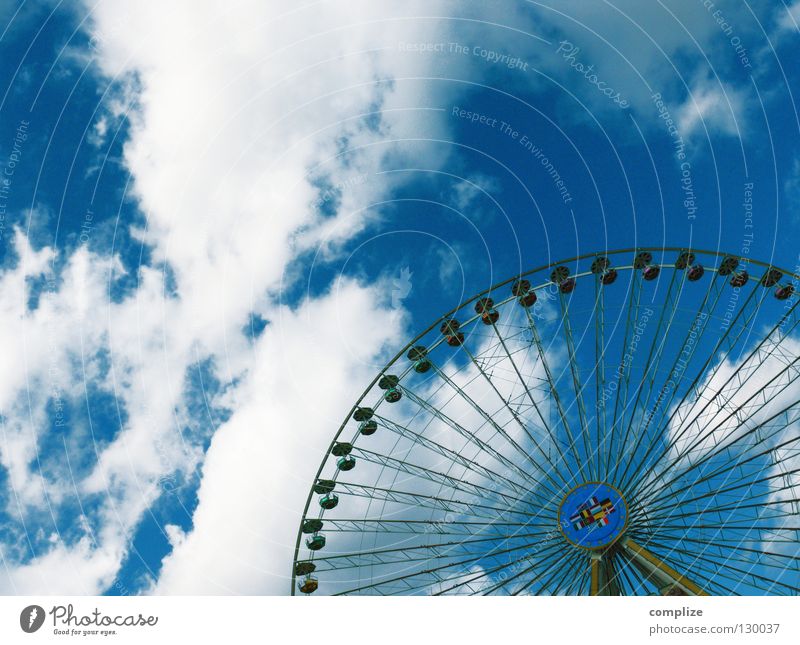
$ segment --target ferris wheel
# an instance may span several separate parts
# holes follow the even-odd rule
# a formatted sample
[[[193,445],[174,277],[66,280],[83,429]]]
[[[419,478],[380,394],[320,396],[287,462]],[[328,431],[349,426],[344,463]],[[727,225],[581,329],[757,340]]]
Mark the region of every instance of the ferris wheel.
[[[411,341],[381,370],[339,427],[312,483],[298,533],[292,572],[292,593],[353,594],[729,595],[794,594],[800,591],[800,340],[796,287],[798,276],[768,264],[730,254],[680,248],[638,248],[586,255],[543,266],[501,283],[467,301]]]

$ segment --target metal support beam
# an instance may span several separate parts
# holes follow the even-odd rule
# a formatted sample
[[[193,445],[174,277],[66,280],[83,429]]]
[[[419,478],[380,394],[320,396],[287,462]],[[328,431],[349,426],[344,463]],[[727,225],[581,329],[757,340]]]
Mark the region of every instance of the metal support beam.
[[[604,552],[598,552],[590,554],[591,562],[590,595],[595,596],[616,596],[620,595],[620,591],[617,581],[617,577],[612,556],[612,551],[608,550]]]
[[[657,586],[663,595],[679,595],[708,596],[709,594],[704,591],[696,584],[670,567],[652,553],[629,538],[624,537],[619,543],[634,564],[650,581]]]

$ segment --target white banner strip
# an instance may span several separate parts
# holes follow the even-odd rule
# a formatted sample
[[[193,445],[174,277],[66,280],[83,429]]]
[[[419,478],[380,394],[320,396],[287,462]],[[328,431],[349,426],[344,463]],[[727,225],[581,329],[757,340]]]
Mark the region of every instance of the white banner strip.
[[[795,598],[671,598],[653,597],[629,598],[529,598],[427,598],[125,597],[0,597],[0,643],[129,643],[142,644],[203,642],[246,643],[308,643],[381,645],[402,642],[480,644],[504,642],[620,644],[665,643],[775,644],[800,642],[800,601]]]

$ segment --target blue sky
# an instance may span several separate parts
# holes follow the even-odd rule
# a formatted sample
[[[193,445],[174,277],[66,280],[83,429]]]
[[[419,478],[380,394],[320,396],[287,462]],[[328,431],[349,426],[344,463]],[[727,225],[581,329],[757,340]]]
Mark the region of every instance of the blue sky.
[[[224,9],[212,2],[134,3],[0,2],[0,188],[0,292],[5,374],[0,385],[0,590],[4,593],[286,593],[295,533],[309,483],[340,418],[380,366],[408,338],[464,298],[527,268],[587,252],[638,246],[687,246],[745,254],[792,270],[800,261],[796,244],[800,220],[800,120],[796,103],[799,3],[668,1],[644,4],[634,0],[543,2],[412,2],[401,8],[366,2],[237,2]],[[327,386],[309,389],[311,372]]]

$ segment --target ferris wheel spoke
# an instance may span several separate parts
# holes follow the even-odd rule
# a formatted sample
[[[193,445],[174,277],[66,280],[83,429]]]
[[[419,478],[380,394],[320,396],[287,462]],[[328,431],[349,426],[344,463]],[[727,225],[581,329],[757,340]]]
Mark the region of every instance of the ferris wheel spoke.
[[[407,535],[453,535],[470,536],[481,535],[487,532],[497,532],[498,537],[507,537],[511,529],[518,531],[524,528],[538,528],[545,529],[552,528],[552,522],[484,522],[453,520],[408,520],[377,518],[365,519],[325,519],[325,531],[348,533],[352,532],[363,533],[371,532],[384,534]]]
[[[751,489],[754,485],[784,478],[788,475],[800,473],[800,467],[784,473],[780,473],[755,479],[748,473],[744,473],[736,479],[726,483],[734,484],[718,489],[713,489],[701,494],[692,495],[691,490],[677,490],[658,498],[661,503],[680,497],[679,501],[669,504],[660,504],[649,509],[649,513],[656,514],[678,506],[691,504],[703,499],[724,496],[733,491],[745,488]],[[786,484],[781,487],[769,489],[749,495],[749,499],[776,494],[785,490],[792,490],[796,487],[792,484]],[[696,485],[702,480],[695,480]]]
[[[512,506],[503,508],[477,503],[470,501],[449,499],[427,494],[385,488],[347,482],[339,482],[338,491],[343,494],[383,501],[388,501],[414,508],[420,507],[459,513],[468,516],[498,519],[508,515],[519,515],[527,517],[537,517],[541,514],[517,509]]]
[[[627,569],[637,582],[637,588],[647,589],[649,588],[659,594],[661,590],[654,580],[638,568],[630,557],[627,552],[623,550],[619,550],[618,554],[621,560],[627,563]]]
[[[541,581],[538,590],[543,591],[551,589],[550,585],[557,580],[560,582],[566,576],[572,574],[577,563],[578,566],[583,558],[583,554],[575,552],[569,553],[554,562],[543,571],[535,576],[524,584],[510,593],[515,596],[529,590],[534,584],[546,576],[544,574],[550,574],[547,578]]]
[[[760,480],[753,480],[754,474],[743,470],[743,466],[751,462],[756,461],[770,455],[776,451],[798,442],[797,438],[787,440],[787,441],[745,458],[741,455],[736,460],[724,467],[704,476],[699,475],[692,481],[691,488],[697,487],[703,483],[709,483],[709,487],[714,478],[736,469],[740,471],[738,477],[729,483],[734,483],[744,480],[749,484],[784,477],[795,472],[795,470],[765,477]],[[659,494],[659,501],[663,502],[681,496],[682,500],[688,502],[707,495],[700,495],[693,498],[687,490],[687,486],[683,485]],[[715,495],[720,492],[724,493],[724,489],[711,488],[706,492]],[[770,435],[758,443],[764,443],[773,437]],[[655,507],[650,512],[656,512],[659,507]],[[728,484],[728,476],[726,478],[723,484]],[[750,448],[754,447],[758,444],[752,444]],[[668,488],[672,488],[671,484]]]
[[[764,567],[777,570],[782,574],[786,572],[785,564],[779,564],[771,562],[766,562],[763,558],[739,557],[740,554],[754,553],[763,556],[763,552],[752,549],[746,550],[742,548],[738,548],[730,549],[731,553],[723,554],[709,550],[712,544],[706,542],[706,548],[700,551],[694,550],[692,551],[675,546],[669,547],[654,541],[650,545],[658,545],[662,548],[690,559],[701,559],[719,567],[726,567],[730,562],[734,562],[747,565]]]
[[[557,540],[556,543],[547,547],[541,548],[534,554],[526,554],[525,557],[516,559],[484,572],[469,579],[470,584],[480,579],[496,575],[502,578],[499,583],[495,583],[488,587],[483,586],[476,591],[472,592],[472,595],[489,595],[502,588],[511,580],[523,573],[518,573],[508,578],[508,572],[512,573],[519,570],[537,556],[538,561],[531,564],[527,570],[533,569],[546,563],[550,558],[558,556],[560,544]],[[452,592],[461,585],[454,585],[447,590]]]
[[[556,490],[562,490],[568,487],[567,483],[570,479],[565,480],[563,475],[552,462],[531,433],[529,429],[502,394],[471,351],[462,343],[461,348],[468,356],[476,368],[488,384],[490,388],[497,396],[499,400],[511,415],[514,420],[528,438],[544,457],[547,462],[551,465],[552,471],[549,469],[545,469],[533,459],[528,452],[523,449],[514,441],[514,445],[518,447],[539,470],[556,486]],[[552,475],[558,475],[558,480]]]
[[[533,555],[539,556],[544,563],[552,556],[557,556],[559,544],[557,543],[549,546],[541,548],[534,554],[527,554],[523,557],[502,564],[489,570],[473,576],[466,581],[471,584],[478,580],[496,575],[503,578],[499,584],[495,582],[491,587],[482,586],[476,591],[472,591],[470,595],[475,595],[479,594],[487,596],[502,588],[510,578],[507,577],[506,571],[513,571],[521,568],[532,559]],[[448,588],[445,593],[454,591],[460,587],[465,583],[461,582]],[[538,564],[533,564],[530,568],[535,568]]]
[[[733,360],[733,352],[752,323],[768,294],[767,290],[762,289],[760,297],[754,298],[760,287],[753,286],[750,293],[728,327],[718,340],[703,367],[698,373],[691,386],[685,393],[680,403],[675,410],[675,417],[678,427],[682,427],[685,422],[697,405],[697,401],[703,401],[703,407],[698,411],[698,416],[703,414],[721,393],[715,392],[710,399],[699,396],[717,374],[724,360]],[[749,356],[758,355],[758,350],[769,342],[772,331],[760,341],[755,350],[751,352]],[[706,371],[714,357],[718,357],[717,364],[713,370]],[[684,408],[684,404],[689,400],[693,400],[692,405]],[[773,327],[773,331],[779,328],[780,322]],[[741,374],[747,374],[748,370],[742,370]],[[730,335],[732,330],[736,330],[736,334]],[[706,383],[702,382],[705,375]]]
[[[684,524],[660,524],[656,527],[651,528],[647,526],[642,529],[663,532],[674,532],[678,534],[685,533],[688,527],[694,530],[724,530],[731,533],[735,531],[745,531],[746,533],[767,534],[773,533],[796,532],[800,531],[800,522],[794,525],[764,525],[758,524],[751,518],[728,519],[724,522],[714,523],[692,523],[691,528]],[[793,513],[786,513],[767,518],[757,518],[761,520],[767,519],[771,520],[784,518],[797,520],[797,516]],[[744,522],[745,526],[736,526]]]
[[[411,594],[421,591],[425,591],[431,595],[441,595],[454,589],[469,585],[476,580],[506,568],[510,563],[492,564],[490,569],[486,569],[480,574],[476,575],[462,571],[457,571],[448,575],[441,573],[451,569],[481,566],[485,560],[492,560],[532,547],[532,543],[498,550],[494,549],[477,556],[455,562],[440,564],[436,567],[412,571],[399,576],[377,581],[372,584],[334,594],[335,595],[348,595],[373,590],[382,595],[396,593]],[[541,547],[554,538],[548,537],[538,541],[538,553],[545,553],[555,547]],[[454,581],[459,581],[453,587],[435,592],[431,589],[432,585],[442,585]],[[512,561],[511,564],[528,560],[532,555],[527,554]],[[398,585],[399,591],[392,590],[391,585]],[[474,577],[468,579],[469,574]]]
[[[536,590],[546,590],[549,582],[560,573],[564,573],[569,565],[580,559],[581,554],[577,553],[569,553],[561,554],[554,552],[552,557],[524,571],[519,575],[510,577],[499,587],[491,592],[498,591],[506,587],[510,582],[527,577],[528,572],[536,574],[521,586],[508,593],[515,596],[529,590],[536,583],[538,583]],[[537,567],[542,568],[538,573],[535,571]],[[543,569],[541,565],[546,565]]]
[[[474,459],[468,459],[461,454],[442,445],[423,435],[412,430],[406,426],[376,414],[374,418],[381,425],[401,437],[408,439],[413,443],[421,445],[431,451],[472,472],[493,482],[503,482],[518,494],[524,494],[532,492],[530,486],[510,479],[479,463]],[[467,444],[475,446],[481,451],[495,459],[498,459],[488,445],[478,439],[471,434]]]
[[[774,532],[796,531],[798,527],[788,526],[765,526],[755,523],[761,521],[783,520],[788,521],[796,518],[796,513],[792,511],[786,512],[768,509],[770,514],[760,513],[756,516],[751,515],[746,517],[729,517],[716,520],[722,523],[716,524],[700,523],[701,517],[690,523],[685,522],[678,524],[672,524],[648,522],[641,522],[640,530],[654,533],[658,532],[684,534],[688,531],[707,530],[720,530],[724,529],[728,532],[739,530],[748,531],[752,533],[757,533],[761,531]],[[663,517],[663,522],[671,521],[677,519],[684,519],[674,516]]]
[[[568,557],[573,554],[564,554],[560,541],[546,549],[542,549],[537,555],[541,557],[538,562],[534,562],[525,566],[530,560],[530,555],[511,562],[491,572],[492,574],[497,573],[501,574],[502,579],[489,587],[485,588],[480,591],[481,595],[490,595],[497,591],[501,590],[509,584],[546,563],[552,558],[554,561],[545,568],[545,572],[549,571],[554,566]],[[512,575],[507,575],[505,570],[509,570]]]
[[[507,578],[506,572],[518,570],[526,563],[530,561],[532,555],[529,555],[524,558],[518,559],[514,561],[506,563],[490,571],[471,579],[471,581],[497,575],[503,578],[500,583],[495,583],[487,588],[485,584],[476,590],[472,591],[470,595],[490,595],[504,588],[509,581],[516,578],[516,575]],[[557,557],[558,553],[558,546],[557,544],[552,547],[541,551],[537,554],[543,556],[540,562],[531,565],[529,570],[544,564],[552,557]],[[450,591],[457,589],[458,585],[450,587]]]
[[[654,386],[661,371],[661,362],[665,353],[666,345],[678,311],[678,306],[687,284],[687,278],[685,273],[680,273],[680,278],[676,281],[677,270],[674,270],[666,296],[666,302],[663,308],[645,364],[646,368],[642,384],[637,389],[637,396],[636,403],[642,400],[641,395],[646,391],[643,405],[639,407],[635,404],[631,410],[631,415],[628,423],[633,427],[638,408],[644,411],[649,409]],[[675,286],[678,282],[677,293]]]
[[[631,583],[625,571],[625,566],[622,558],[617,557],[615,561],[615,571],[613,581],[618,591],[618,596],[622,597],[634,595]]]
[[[466,481],[465,479],[446,474],[403,460],[383,455],[360,448],[354,448],[352,454],[366,461],[400,472],[427,480],[454,491],[467,493],[472,495],[476,498],[484,501],[514,504],[525,504],[534,508],[541,507],[541,502],[537,503],[531,498],[516,497],[496,488],[492,488]]]
[[[700,465],[735,446],[739,448],[739,442],[754,436],[756,440],[741,448],[736,458],[722,472],[735,468],[752,460],[747,455],[761,457],[772,454],[779,448],[788,446],[797,439],[791,439],[779,445],[775,445],[761,452],[750,455],[751,451],[765,444],[783,431],[789,429],[800,417],[799,400],[792,403],[761,423],[748,425],[767,405],[769,401],[750,406],[752,410],[747,417],[741,409],[735,410],[730,416],[697,440],[696,445],[688,446],[676,462],[684,461],[692,465]],[[714,438],[714,432],[722,432],[721,425],[735,416],[738,425],[725,432],[726,436],[721,439]],[[704,445],[709,441],[717,441],[713,452]],[[699,455],[698,459],[692,464],[691,457]],[[726,444],[721,443],[727,439],[731,441]]]
[[[536,346],[539,362],[545,373],[551,400],[555,403],[561,425],[567,438],[567,444],[566,448],[572,456],[573,462],[569,462],[568,453],[562,450],[562,442],[556,439],[554,446],[559,453],[560,460],[574,465],[579,474],[583,475],[581,459],[577,449],[576,439],[572,432],[564,406],[558,393],[550,364],[538,329],[529,308],[525,307],[525,314],[528,320],[528,328],[531,333],[531,338]],[[571,482],[575,483],[574,474],[571,478]]]
[[[681,519],[715,513],[722,513],[728,511],[740,511],[744,509],[761,508],[796,502],[800,501],[800,498],[792,498],[785,500],[779,500],[763,501],[758,503],[742,504],[724,506],[709,507],[698,510],[688,511],[681,513],[673,513],[668,516],[669,519]],[[771,518],[784,516],[781,514],[776,515],[770,515]],[[788,514],[789,516],[794,515],[794,512]],[[656,529],[659,524],[655,524]]]
[[[791,412],[800,402],[796,401],[785,407],[764,421],[748,428],[747,424],[760,412],[773,402],[775,396],[794,384],[795,378],[780,386],[780,378],[789,372],[786,367],[765,386],[758,390],[745,401],[730,412],[712,428],[701,432],[693,442],[689,442],[662,470],[658,477],[641,487],[636,494],[640,499],[645,499],[662,490],[721,452],[727,450],[742,440],[756,434],[757,440],[742,450],[737,461],[732,461],[728,468],[733,468],[739,465],[747,452],[763,444],[781,431],[786,429],[797,420],[796,415],[792,416]],[[667,472],[679,466],[681,462],[688,461],[694,450],[699,450],[701,454],[699,459],[684,468],[677,477],[654,489]],[[735,418],[736,428],[726,432],[727,436],[717,441],[713,451],[701,448],[705,442],[713,437],[728,422]],[[773,429],[769,435],[763,435],[764,429]],[[769,454],[776,446],[760,454]],[[722,443],[733,435],[729,444]],[[773,381],[778,381],[778,385],[773,385]],[[674,439],[669,445],[675,445]]]
[[[610,475],[614,451],[614,439],[618,428],[622,423],[633,361],[632,344],[635,334],[633,334],[638,322],[642,287],[642,275],[640,271],[635,271],[632,275],[630,292],[628,296],[628,302],[625,329],[621,350],[619,365],[616,370],[617,379],[614,409],[606,457],[605,474]],[[619,455],[614,464],[614,470],[619,467]],[[622,403],[622,410],[619,408]]]
[[[754,517],[753,515],[733,519],[729,517],[723,519],[721,513],[718,520],[725,523],[715,525],[701,524],[704,515],[696,515],[692,522],[685,521],[679,524],[663,524],[649,525],[643,524],[636,530],[630,532],[631,537],[648,541],[661,539],[674,540],[676,544],[682,543],[684,534],[703,535],[709,530],[714,531],[713,536],[707,539],[712,540],[712,544],[719,549],[729,549],[736,550],[744,543],[753,541],[756,536],[764,535],[785,534],[789,528],[764,527],[757,522],[781,520],[785,523],[794,519],[796,514],[779,512],[775,515],[765,516],[761,513]],[[797,540],[784,540],[766,539],[763,543],[776,544],[797,544]],[[742,534],[737,543],[720,536],[730,535],[735,536]],[[686,518],[673,518],[677,520],[686,520]]]
[[[645,593],[649,593],[646,581],[640,574],[640,572],[631,565],[624,556],[624,554],[616,544],[613,549],[617,579],[620,590],[620,595],[625,595],[630,596],[639,595],[639,590]]]
[[[650,440],[642,458],[637,460],[637,465],[628,478],[620,484],[623,489],[629,490],[635,487],[639,480],[639,476],[643,473],[647,474],[647,470],[652,464],[650,458],[653,452],[657,448],[663,437],[662,422],[666,413],[671,407],[683,376],[679,376],[671,389],[671,393],[668,400],[660,408],[664,411],[659,414],[657,423],[652,423],[652,417],[648,418],[644,432],[652,426],[658,430],[651,433]],[[689,365],[698,346],[704,332],[708,325],[706,323],[701,329],[697,340],[693,345],[686,359],[681,359],[683,351],[678,356],[667,381],[668,384],[676,370],[679,359],[685,365]],[[631,458],[631,463],[635,462]]]
[[[659,580],[654,573],[642,570],[636,563],[631,555],[623,549],[619,553],[620,557],[626,562],[627,568],[637,581],[634,589],[646,589],[648,586],[660,593],[664,593],[666,589],[674,587],[674,582],[668,580]],[[703,570],[692,570],[692,576],[696,583],[693,583],[710,592],[716,589],[722,589],[725,594],[738,595],[732,590],[722,586],[712,578],[705,577]]]
[[[585,554],[581,554],[577,562],[577,566],[572,569],[572,576],[560,581],[558,585],[552,588],[551,595],[561,595],[565,596],[580,595],[580,590],[590,588],[591,570],[589,563],[589,559]],[[536,594],[540,596],[545,594]]]
[[[491,551],[482,550],[477,552],[471,549],[479,545],[484,546],[488,544],[508,542],[515,540],[526,540],[526,545],[530,545],[532,541],[539,537],[541,533],[520,533],[515,535],[486,537],[429,544],[374,549],[314,558],[314,563],[318,565],[317,571],[340,570],[366,566],[389,565],[430,560],[434,558],[446,558],[463,557],[467,555],[491,555]],[[319,564],[324,564],[325,568],[320,568]]]
[[[664,417],[671,408],[679,389],[678,384],[685,379],[688,368],[691,364],[696,351],[700,348],[702,339],[709,328],[709,323],[713,318],[725,284],[724,280],[720,280],[720,272],[715,272],[708,289],[705,293],[691,324],[688,328],[665,381],[667,383],[676,375],[679,381],[670,390],[669,399],[662,405],[657,406],[658,416],[652,415],[647,419],[648,424],[659,426]]]
[[[744,332],[751,333],[751,323],[760,309],[770,292],[769,289],[759,287],[758,282],[750,281],[753,286],[751,293],[737,313],[735,320],[744,315],[743,322],[740,326],[738,333],[734,336],[725,333],[721,338],[719,346],[725,355],[729,355],[739,342]],[[760,288],[760,294],[758,298],[754,298],[755,294]],[[732,321],[731,327],[735,324]]]
[[[799,544],[800,540],[796,539],[778,539],[774,535],[786,533],[787,529],[760,529],[750,530],[749,528],[732,526],[729,531],[722,533],[719,529],[714,533],[714,537],[705,539],[685,537],[685,541],[711,544],[715,546],[742,548],[741,544],[762,543],[773,545],[790,544]],[[663,537],[663,539],[674,539],[673,533],[681,533],[675,528],[667,529],[663,528],[657,531],[651,531],[653,537]],[[734,537],[730,538],[726,537],[728,533],[735,533],[739,531],[744,533],[738,539]],[[787,558],[796,560],[795,554],[788,554]],[[755,551],[764,553],[766,552],[755,549]],[[685,534],[685,526],[682,530]]]
[[[655,480],[653,485],[643,487],[635,496],[638,502],[642,502],[651,499],[656,495],[679,481],[722,452],[729,449],[744,439],[748,438],[758,431],[770,428],[773,422],[772,432],[763,436],[752,443],[740,453],[738,460],[733,460],[727,465],[706,477],[712,477],[728,471],[742,464],[744,459],[756,458],[766,456],[779,449],[797,442],[799,438],[793,438],[748,457],[743,456],[749,451],[765,443],[797,421],[797,413],[792,416],[791,411],[800,401],[792,404],[781,410],[766,420],[743,432],[739,432],[730,442],[724,445],[720,442],[715,448],[714,452],[709,451],[694,462],[685,467],[674,477],[658,485],[661,478]],[[675,460],[668,468],[675,467],[679,462]],[[710,437],[713,430],[706,434],[705,438]]]
[[[660,549],[669,553],[684,555],[691,560],[691,564],[683,562],[693,574],[700,572],[711,573],[713,577],[725,573],[742,574],[737,578],[732,578],[739,583],[742,575],[751,577],[750,584],[759,589],[768,593],[772,590],[766,589],[752,581],[767,582],[773,586],[777,585],[783,588],[798,592],[799,588],[771,577],[767,577],[753,572],[754,563],[750,561],[744,562],[751,565],[750,570],[741,569],[730,563],[743,561],[732,556],[723,560],[718,560],[702,552],[693,552],[673,546],[668,546],[651,541],[647,544],[656,551]],[[709,567],[702,566],[698,563],[708,563]],[[761,566],[765,566],[762,562]]]
[[[564,293],[559,290],[559,298],[562,316],[561,320],[568,351],[569,363],[579,420],[580,430],[589,477],[595,479],[593,464],[594,451],[592,451],[590,446],[589,429],[583,397],[583,388],[581,384],[573,333],[569,313],[569,307]],[[586,476],[583,472],[582,460],[578,456],[578,466],[580,472],[585,481]]]
[[[705,294],[677,352],[654,404],[650,405],[652,385],[643,409],[648,411],[639,431],[639,438],[622,475],[620,486],[623,490],[627,489],[631,481],[635,480],[651,453],[663,438],[659,423],[653,422],[657,417],[660,422],[670,407],[679,388],[686,370],[690,364],[707,328],[720,297],[722,290],[718,283],[719,274],[715,272],[709,289]],[[649,439],[642,459],[636,460],[640,447],[647,436]],[[628,478],[627,471],[635,463],[637,464]],[[657,368],[652,371],[654,381],[657,375]],[[648,434],[649,429],[653,427],[655,431]],[[668,391],[669,399],[663,401]]]
[[[474,594],[480,590],[483,583],[477,582],[484,577],[484,574],[475,574],[472,572],[466,574],[462,571],[446,576],[439,576],[435,583],[427,582],[414,588],[417,590],[424,590],[430,595],[445,595],[451,591],[466,589],[469,594]],[[456,584],[444,590],[443,585],[455,582]],[[495,569],[504,567],[506,565],[493,565]],[[434,591],[433,586],[439,587],[439,591]],[[467,574],[473,576],[472,578],[466,578]],[[474,584],[478,589],[473,588]]]
[[[457,590],[465,586],[471,587],[476,582],[490,577],[495,575],[504,576],[506,571],[518,569],[525,563],[530,561],[534,555],[542,557],[546,560],[552,555],[557,553],[558,543],[539,548],[534,554],[528,553],[523,556],[482,571],[476,574],[472,574],[468,577],[464,577],[455,584],[445,589],[441,590],[433,595],[443,595]],[[480,584],[477,590],[471,590],[471,595],[475,595],[479,594],[487,595],[492,592],[490,587],[487,592],[486,582]],[[543,540],[545,544],[554,538]]]
[[[709,539],[704,540],[698,538],[684,537],[682,541],[705,546],[709,548],[715,548],[719,550],[725,548],[754,554],[760,557],[773,558],[780,560],[797,561],[797,554],[781,553],[771,551],[767,551],[741,545],[746,541],[744,538],[736,542],[730,541],[715,537],[713,540]],[[661,535],[657,533],[653,536],[657,539]],[[796,544],[796,541],[787,541],[787,543]],[[669,539],[669,536],[663,535],[664,538]]]
[[[578,576],[573,584],[566,588],[564,595],[570,596],[581,595],[581,591],[589,588],[590,582],[590,572],[584,570],[583,574]]]
[[[784,385],[769,385],[759,390],[739,406],[732,410],[722,419],[691,442],[674,458],[673,463],[676,466],[683,462],[691,462],[692,457],[718,454],[751,435],[755,435],[756,441],[743,448],[739,456],[743,457],[751,450],[765,443],[764,430],[774,430],[766,439],[771,439],[779,430],[784,430],[798,419],[790,414],[800,404],[800,400],[794,401],[769,418],[760,423],[753,423],[758,416],[772,405],[779,395],[784,393],[797,383],[793,380]],[[714,442],[715,451],[711,451],[707,446],[707,442]],[[730,443],[722,444],[726,439],[730,439]],[[714,435],[725,435],[719,438]],[[779,374],[776,378],[783,376]]]
[[[603,448],[607,434],[607,426],[605,396],[606,387],[605,372],[605,354],[606,350],[605,335],[605,299],[599,272],[595,277],[595,303],[594,308],[595,316],[595,405],[596,431],[595,452],[597,464],[597,478],[606,473],[602,462],[605,452]]]
[[[672,439],[655,460],[657,462],[669,455],[670,451],[692,427],[697,425],[705,411],[725,392],[729,392],[733,395],[740,388],[728,389],[729,384],[739,382],[741,387],[740,375],[744,376],[745,382],[751,373],[745,367],[751,358],[758,355],[759,350],[767,341],[773,332],[767,335],[718,390],[710,396],[706,396],[707,384],[711,383],[746,329],[763,301],[764,294],[752,311],[752,315],[746,316],[742,325],[737,325],[740,317],[745,311],[749,311],[749,305],[757,292],[754,286],[745,302],[736,314],[696,375],[692,383],[666,421],[660,424],[661,433],[666,432],[674,421],[678,422]],[[735,339],[728,342],[728,348],[720,356],[716,367],[709,373],[707,369],[717,352],[724,344],[733,329],[738,329]],[[694,419],[687,425],[683,424],[701,400],[703,404]],[[641,484],[644,475],[640,474],[631,485],[635,488]],[[727,398],[720,410],[728,403]],[[711,415],[717,413],[712,407]],[[688,407],[686,401],[693,401]],[[680,412],[686,406],[685,413]],[[772,330],[778,329],[778,324]]]
[[[561,570],[555,571],[547,581],[543,582],[536,595],[540,592],[545,592],[549,595],[557,596],[561,594],[563,588],[565,596],[570,587],[574,586],[575,582],[585,577],[588,569],[585,556],[582,554],[578,554],[570,563]],[[524,591],[527,591],[532,585],[527,586],[512,595],[518,595]]]
[[[555,490],[537,478],[531,472],[522,469],[496,450],[491,451],[506,465],[510,465],[520,472],[524,474],[527,480],[532,481],[535,485],[547,489],[552,495],[564,487],[564,482],[557,480],[551,475],[550,471],[539,464],[530,452],[526,450],[495,420],[494,416],[485,410],[461,388],[450,379],[435,363],[433,367],[436,371],[460,396],[476,412],[495,430],[495,436],[498,434],[528,462],[534,466],[536,472],[541,472],[556,486]],[[441,417],[451,427],[460,429],[459,433],[472,434],[448,417],[432,408],[428,403],[418,397],[413,398],[418,405],[428,408],[431,413]],[[510,410],[507,402],[498,394],[504,407]],[[478,367],[480,373],[484,378],[488,378],[482,369]],[[521,423],[516,416],[517,423]],[[473,365],[475,360],[473,356]]]
[[[571,453],[578,471],[584,477],[580,456],[577,451],[576,441],[567,418],[567,415],[557,389],[553,375],[542,341],[538,328],[528,307],[526,307],[525,311],[532,339],[537,348],[539,361],[545,372],[551,399],[555,403],[562,426],[567,437],[568,444],[567,448]],[[568,463],[567,454],[561,450],[561,441],[555,441],[555,448],[559,450],[560,459]]]
[[[774,592],[772,588],[763,586],[751,578],[746,581],[748,591],[744,594],[740,591],[744,580],[743,575],[737,575],[733,572],[729,572],[729,568],[722,568],[710,566],[702,566],[706,563],[697,563],[693,571],[693,575],[698,578],[709,591],[713,586],[721,589],[723,593],[734,596],[736,595],[753,595],[750,588],[769,594]],[[733,583],[733,587],[724,585],[719,580],[721,579],[729,581]]]
[[[648,583],[651,588],[655,589],[654,585],[642,575],[640,571],[633,566],[627,559],[622,551],[617,551],[616,556],[616,560],[618,568],[618,573],[621,591],[621,595],[628,595],[633,596],[640,595],[648,591]]]
[[[503,350],[513,369],[518,381],[531,403],[548,435],[551,445],[557,448],[559,443],[550,426],[541,411],[539,406],[535,400],[531,391],[512,356],[504,339],[496,323],[491,321],[491,325]],[[548,455],[534,439],[534,443],[539,450],[544,455],[555,471],[559,471],[555,463],[554,465]],[[575,481],[574,476],[568,471],[566,476],[559,472],[560,476],[564,482]],[[563,455],[561,455],[560,462],[564,462]]]
[[[691,558],[702,553],[709,559],[717,559],[717,567],[721,571],[725,569],[725,563],[718,560],[734,558],[739,555],[746,556],[750,553],[754,554],[746,562],[752,566],[757,566],[769,558],[774,562],[780,555],[773,552],[766,552],[762,549],[742,546],[747,538],[746,534],[738,543],[718,537],[719,533],[722,529],[718,529],[714,537],[704,540],[692,540],[683,551],[687,557]],[[644,534],[637,532],[633,537],[657,549],[662,548],[668,553],[677,548],[684,542],[667,531],[649,531]],[[786,564],[796,561],[796,544],[792,553],[787,555],[781,568],[784,573],[788,570]],[[688,548],[692,544],[700,544],[705,547],[701,550],[696,548],[692,550]],[[664,542],[669,541],[669,545]]]
[[[748,307],[757,292],[753,286],[743,305],[738,311],[717,342],[704,363],[697,372],[689,387],[685,391],[678,404],[670,415],[667,420],[659,424],[662,432],[677,420],[678,434],[686,431],[682,429],[684,422],[697,404],[693,403],[682,413],[687,401],[704,402],[703,408],[700,413],[708,407],[720,392],[715,393],[713,397],[702,397],[701,394],[705,394],[705,383],[712,381],[720,365],[722,365],[738,342],[742,334],[747,329],[748,317],[739,325],[741,315],[750,310]],[[716,368],[708,372],[708,368],[713,358],[717,356],[717,351],[724,345],[732,330],[737,330],[736,336],[732,342],[728,342],[728,349],[721,354]],[[751,310],[755,313],[763,299]],[[665,450],[660,456],[666,455]]]
[[[626,468],[633,456],[628,454],[629,437],[635,423],[641,397],[646,382],[648,386],[648,398],[659,369],[660,361],[663,351],[674,317],[676,309],[685,280],[685,275],[681,278],[678,293],[674,294],[676,272],[673,270],[666,294],[666,304],[661,310],[655,332],[644,364],[645,370],[642,381],[635,389],[635,401],[623,405],[621,412],[621,424],[624,429],[622,444],[623,450],[615,465],[614,471],[610,476],[611,481],[618,481],[619,469],[622,463],[626,463]],[[634,440],[637,434],[634,430]],[[666,328],[662,333],[666,321]]]
[[[448,416],[424,399],[418,396],[408,388],[403,389],[410,400],[444,423],[465,439],[477,445],[485,452],[491,455],[498,461],[518,474],[534,488],[537,492],[540,486],[554,494],[556,493],[533,475],[534,474],[524,469],[494,448],[479,438]],[[542,470],[530,454],[524,451],[493,418],[459,387],[454,383],[434,363],[433,367],[439,374],[470,406],[475,411],[495,430],[495,435],[499,434],[520,454],[536,466],[537,471]]]
[[[456,579],[461,579],[459,583],[451,588],[434,593],[433,595],[440,595],[470,582],[470,578],[465,578],[464,571],[460,571],[449,578],[441,576],[440,573],[458,567],[477,565],[486,557],[486,553],[476,557],[472,557],[455,562],[443,564],[435,567],[423,569],[366,585],[359,588],[337,593],[336,595],[346,595],[395,583],[402,582],[410,588],[413,586],[407,581],[424,576],[429,576],[434,579],[433,583],[427,581],[422,583],[422,587],[417,587],[413,589],[425,588],[433,584],[439,584]],[[492,553],[493,557],[514,553],[525,549],[529,549],[531,545],[523,545],[497,550]],[[482,575],[503,569],[509,564],[504,563],[486,571]],[[527,554],[515,561],[519,562],[525,560],[531,556]],[[482,577],[478,575],[475,579]]]

